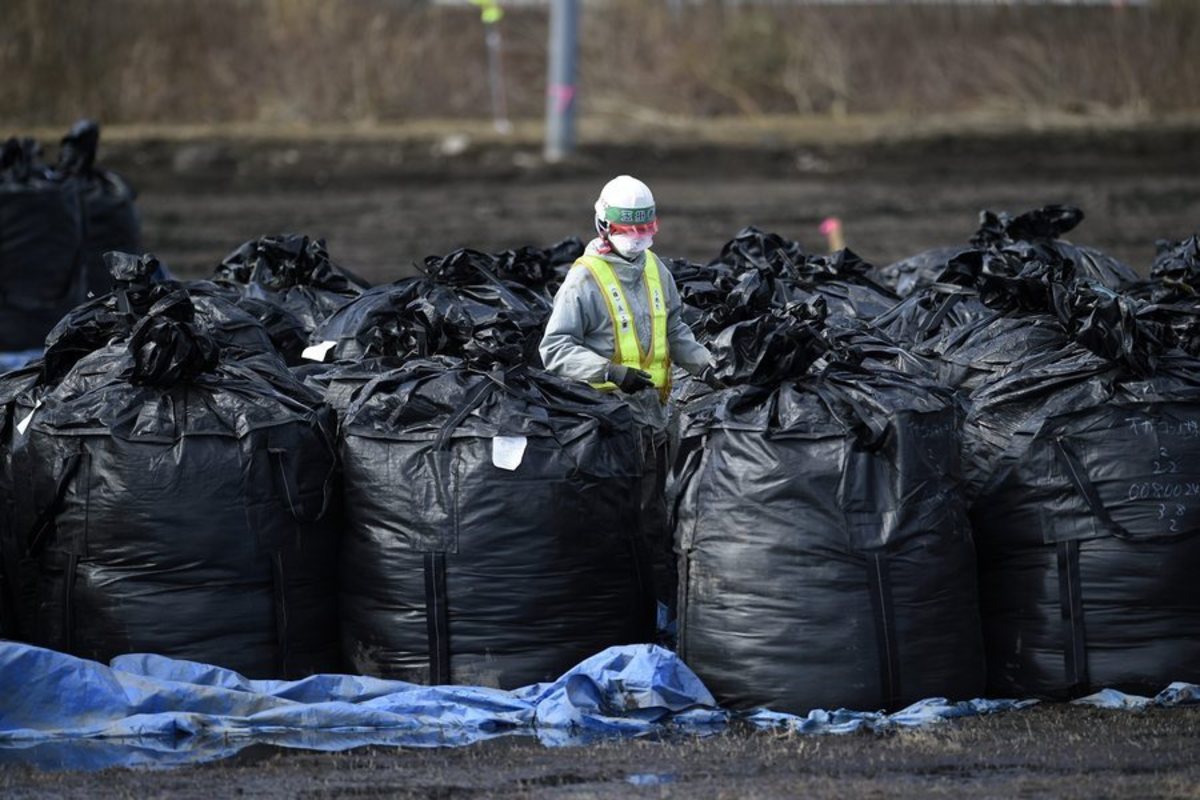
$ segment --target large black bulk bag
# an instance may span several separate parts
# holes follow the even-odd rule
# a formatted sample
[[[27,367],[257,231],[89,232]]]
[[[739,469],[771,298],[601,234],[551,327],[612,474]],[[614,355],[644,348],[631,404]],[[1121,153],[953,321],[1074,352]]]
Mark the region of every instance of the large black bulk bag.
[[[1152,304],[1141,313],[1167,326],[1171,344],[1193,355],[1200,355],[1200,234],[1178,242],[1159,241],[1157,254],[1148,279],[1129,289],[1131,294]]]
[[[870,320],[889,309],[900,299],[890,290],[872,279],[873,267],[847,248],[826,256],[806,254],[801,244],[772,233],[765,233],[751,226],[738,231],[735,237],[724,245],[720,254],[709,266],[728,268],[735,278],[754,272],[768,273],[777,279],[773,284],[777,303],[804,302],[818,295],[824,298],[832,314]]]
[[[128,339],[84,356],[59,385],[46,394],[13,445],[17,536],[23,559],[37,559],[36,587],[19,593],[33,598],[33,606],[22,610],[22,631],[36,643],[102,662],[128,652],[152,652],[220,665],[256,677],[295,677],[339,668],[336,601],[337,521],[332,512],[335,487],[335,422],[330,409],[294,379],[275,356],[222,361],[218,346],[192,323],[188,298],[179,292],[152,307]]]
[[[651,640],[654,632],[653,594],[647,555],[639,534],[639,484],[644,460],[629,407],[614,398],[536,370],[472,371],[450,358],[411,362],[363,387],[343,423],[341,441],[346,508],[341,605],[345,657],[359,673],[423,683],[459,683],[508,688],[551,679],[577,661],[608,646]]]
[[[548,299],[518,283],[501,280],[489,271],[496,258],[473,250],[458,250],[444,257],[426,259],[427,277],[407,278],[388,285],[376,286],[334,313],[312,336],[314,343],[326,343],[325,360],[358,360],[379,357],[416,358],[443,355],[510,364],[522,363],[540,365],[537,348],[552,306]]]
[[[973,285],[938,282],[916,290],[887,311],[873,319],[873,323],[890,338],[903,346],[916,347],[939,335],[992,316],[996,313],[982,303]]]
[[[566,272],[585,251],[585,244],[577,237],[570,237],[547,247],[525,246],[500,252],[494,255],[495,260],[491,270],[501,281],[520,284],[550,300],[565,278]]]
[[[62,315],[81,301],[85,293],[84,214],[79,183],[50,169],[42,162],[40,147],[32,140],[9,139],[4,145],[0,158],[0,351],[17,351],[38,348],[46,335]]]
[[[84,245],[86,264],[86,287],[88,294],[99,295],[110,291],[111,279],[102,254],[112,251],[137,254],[142,253],[141,219],[135,204],[137,193],[130,183],[117,173],[99,167],[95,164],[100,135],[99,125],[92,120],[81,120],[62,138],[57,170],[61,173],[72,177],[79,185],[85,213]]]
[[[914,348],[916,354],[932,362],[939,382],[965,394],[1012,369],[1015,363],[1028,363],[1029,358],[1041,353],[1053,358],[1069,342],[1069,336],[1060,321],[1051,314],[1011,312],[992,314],[943,333],[923,346]]]
[[[1200,561],[1200,361],[1178,352],[1150,358],[1154,331],[1144,331],[1127,298],[1103,297],[1089,301],[1094,336],[1064,348],[1055,358],[1035,357],[974,392],[964,430],[972,498],[971,515],[979,550],[981,601],[989,669],[989,692],[994,695],[1068,697],[1107,687],[1150,694],[1174,680],[1200,681],[1200,584],[1195,580]]]
[[[1096,287],[1094,282],[1077,280],[1077,264],[1046,244],[1015,243],[986,249],[965,250],[953,258],[942,273],[942,281],[920,290],[874,321],[891,336],[911,349],[913,355],[934,365],[939,381],[965,394],[1011,369],[1013,364],[1040,353],[1053,358],[1069,341],[1067,308],[1078,284]]]
[[[352,404],[360,390],[381,374],[395,370],[407,362],[397,358],[370,358],[357,361],[346,361],[329,363],[311,362],[292,368],[292,373],[307,386],[319,394],[334,410],[340,421]]]
[[[950,261],[967,249],[963,246],[944,246],[930,249],[877,269],[874,277],[881,284],[894,292],[902,299],[908,297],[918,290],[923,289],[936,283]]]
[[[17,610],[21,604],[16,594],[21,582],[19,577],[25,565],[15,536],[12,516],[14,499],[11,460],[11,445],[15,430],[36,402],[35,394],[42,366],[35,363],[0,375],[0,638],[18,638],[20,634]]]
[[[967,247],[936,248],[885,268],[880,276],[883,281],[913,277],[913,284],[900,304],[873,320],[899,342],[910,345],[920,344],[937,335],[988,316],[987,310],[1053,311],[1053,294],[1078,278],[1118,291],[1134,285],[1138,275],[1127,265],[1094,249],[1072,244],[1057,238],[1083,221],[1083,212],[1075,207],[1051,205],[1014,216],[984,210],[980,215],[980,226]]]
[[[338,309],[362,294],[369,284],[332,260],[323,240],[295,234],[261,237],[244,243],[227,256],[217,268],[214,277],[217,283],[244,297],[243,307],[258,317],[268,329],[281,355],[291,364],[299,363],[304,349],[314,330]]]
[[[880,367],[866,371],[832,359],[808,328],[777,314],[727,329],[714,344],[725,378],[740,385],[688,403],[681,417],[681,445],[672,490],[680,574],[678,650],[722,704],[735,708],[765,707],[800,714],[814,708],[894,708],[927,696],[974,697],[983,687],[983,660],[977,606],[974,551],[960,490],[958,412],[949,390]]]
[[[982,248],[1009,247],[1022,244],[1047,248],[1072,263],[1078,276],[1114,290],[1121,289],[1139,280],[1136,271],[1119,260],[1093,248],[1073,244],[1059,238],[1079,225],[1085,217],[1082,210],[1073,206],[1049,205],[1014,216],[984,210],[980,215],[980,227],[971,240],[972,245]]]
[[[127,339],[135,325],[158,301],[182,291],[187,291],[195,322],[217,345],[226,356],[274,354],[275,348],[265,328],[255,317],[244,311],[214,284],[200,281],[184,284],[164,278],[168,271],[153,254],[137,255],[109,251],[103,258],[109,273],[109,291],[70,310],[54,327],[46,337],[44,355],[44,383],[56,384],[80,358],[103,347],[113,341]]]

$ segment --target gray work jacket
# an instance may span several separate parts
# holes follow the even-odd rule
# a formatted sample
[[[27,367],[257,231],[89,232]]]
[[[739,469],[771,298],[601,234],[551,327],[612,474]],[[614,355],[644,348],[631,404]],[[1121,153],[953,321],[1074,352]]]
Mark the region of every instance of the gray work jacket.
[[[615,348],[612,322],[606,302],[589,270],[580,265],[572,268],[555,297],[553,309],[540,345],[540,352],[546,369],[561,376],[592,383],[604,381],[606,368],[611,361]],[[660,272],[668,309],[667,332],[671,362],[696,375],[712,363],[709,351],[697,341],[681,316],[681,301],[673,280],[665,265],[655,256],[654,261]],[[630,263],[613,252],[604,252],[601,239],[596,238],[588,246],[585,253],[602,257],[612,266],[625,294],[643,348],[650,347],[652,317],[643,278],[647,254]],[[660,428],[666,425],[665,409],[654,390],[644,390],[626,398],[642,421]]]

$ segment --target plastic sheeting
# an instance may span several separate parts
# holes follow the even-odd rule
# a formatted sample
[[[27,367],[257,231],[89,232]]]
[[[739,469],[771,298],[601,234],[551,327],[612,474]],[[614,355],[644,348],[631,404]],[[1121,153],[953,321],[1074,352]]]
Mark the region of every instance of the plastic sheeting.
[[[171,766],[227,757],[254,743],[334,752],[367,745],[458,746],[505,735],[535,736],[549,746],[581,744],[603,738],[710,734],[723,731],[731,720],[742,719],[754,728],[784,729],[803,734],[835,734],[914,726],[1025,707],[1035,701],[926,699],[891,715],[876,711],[816,710],[803,717],[762,710],[740,717],[718,707],[703,683],[672,651],[646,644],[610,648],[577,664],[555,680],[508,691],[468,686],[427,686],[348,675],[317,675],[298,681],[253,681],[233,672],[203,664],[148,655],[121,656],[110,666],[27,645],[0,642],[0,685],[21,684],[25,691],[0,700],[0,762],[34,763],[52,769],[98,769],[111,766]]]
[[[42,354],[42,348],[28,350],[5,352],[0,352],[0,373],[2,373],[21,368],[40,357]]]
[[[1200,685],[1184,682],[1173,682],[1166,688],[1151,697],[1125,693],[1114,689],[1104,689],[1071,702],[1076,705],[1084,705],[1101,708],[1124,710],[1140,710],[1152,707],[1169,708],[1200,704]]]
[[[255,681],[219,667],[143,654],[118,657],[111,666],[28,645],[0,641],[0,686],[22,685],[21,694],[6,693],[0,703],[0,763],[28,763],[51,769],[93,770],[113,766],[174,766],[224,758],[254,744],[335,752],[368,745],[420,747],[459,746],[505,735],[535,736],[547,746],[582,744],[604,738],[713,734],[739,719],[753,728],[779,730],[806,735],[838,734],[920,727],[951,720],[1027,708],[1037,700],[927,698],[896,712],[815,709],[803,717],[761,709],[740,716],[721,709],[696,675],[672,652],[650,644],[610,648],[583,661],[552,681],[509,691],[465,686],[427,686],[348,675],[318,675],[297,681]],[[1173,707],[1200,703],[1200,685],[1174,682],[1151,699],[1107,690],[1075,702],[1108,708]]]
[[[714,730],[728,719],[699,680],[672,652],[652,645],[615,646],[585,660],[551,681],[509,691],[469,686],[428,686],[349,675],[318,675],[298,681],[251,681],[236,673],[208,665],[148,655],[116,657],[110,666],[35,647],[0,641],[0,686],[22,685],[23,691],[0,699],[0,760],[32,760],[61,768],[97,768],[118,764],[185,763],[227,756],[255,742],[322,750],[341,750],[364,745],[447,746],[462,745],[505,734],[537,735],[547,745],[578,743],[601,737],[637,737],[681,731],[693,734]],[[66,747],[64,740],[120,739],[112,748]],[[27,747],[49,743],[52,747],[43,754],[24,755]]]
[[[848,734],[865,730],[878,733],[899,728],[913,728],[926,726],[948,720],[983,715],[1024,708],[1037,704],[1037,699],[1014,700],[1010,699],[991,700],[979,699],[952,702],[944,698],[928,698],[914,703],[893,713],[840,709],[833,711],[815,709],[803,716],[781,713],[763,709],[750,713],[744,718],[755,727],[779,729],[801,734]]]

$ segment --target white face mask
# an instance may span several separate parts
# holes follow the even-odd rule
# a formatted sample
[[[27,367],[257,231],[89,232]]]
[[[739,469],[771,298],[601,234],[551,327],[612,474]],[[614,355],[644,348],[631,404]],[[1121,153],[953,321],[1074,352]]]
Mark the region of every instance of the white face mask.
[[[617,253],[628,260],[635,260],[653,244],[653,234],[619,233],[609,235],[609,240],[612,246]]]

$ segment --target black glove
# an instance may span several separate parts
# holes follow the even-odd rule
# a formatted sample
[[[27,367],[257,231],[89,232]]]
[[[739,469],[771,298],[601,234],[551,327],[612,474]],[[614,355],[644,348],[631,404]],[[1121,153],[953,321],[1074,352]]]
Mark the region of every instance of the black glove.
[[[653,382],[650,374],[639,369],[631,368],[614,363],[607,366],[606,375],[607,380],[617,385],[622,392],[633,393],[646,389],[653,388]]]
[[[714,368],[710,366],[705,368],[696,378],[715,390],[720,390],[728,388],[727,384],[718,377]]]

